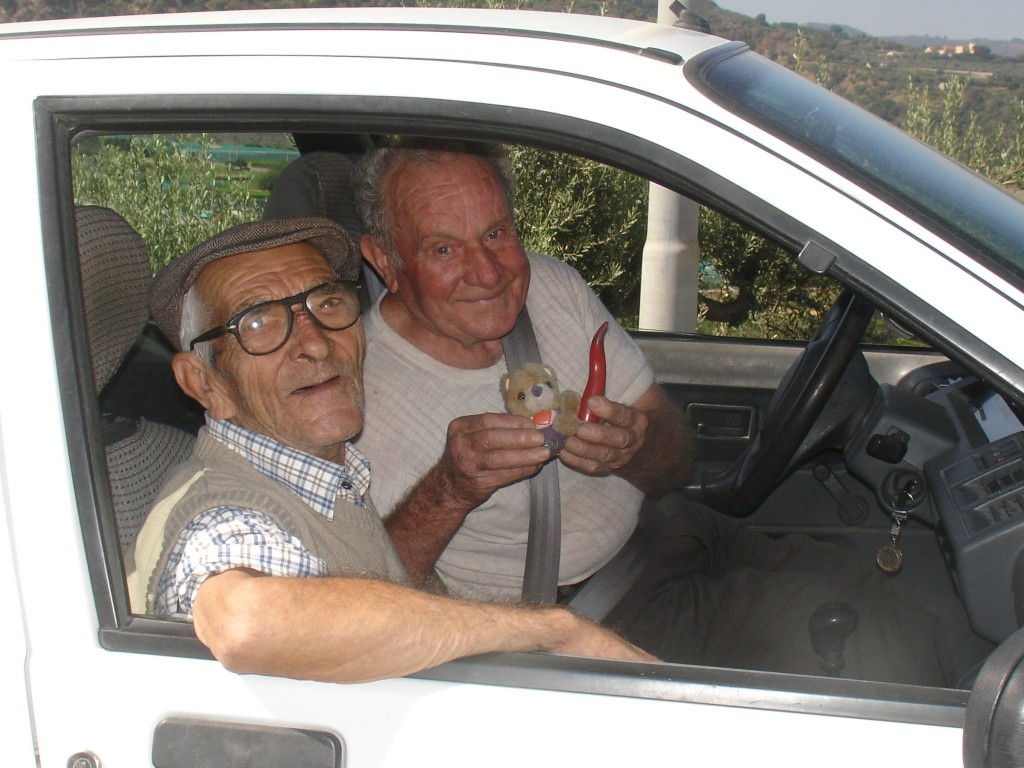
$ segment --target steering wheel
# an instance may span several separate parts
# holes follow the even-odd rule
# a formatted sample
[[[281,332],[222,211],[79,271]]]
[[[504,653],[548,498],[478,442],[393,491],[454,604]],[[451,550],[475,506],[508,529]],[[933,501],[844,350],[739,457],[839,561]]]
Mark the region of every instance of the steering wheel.
[[[775,487],[832,395],[858,349],[860,341],[874,312],[874,307],[868,300],[845,290],[829,310],[814,336],[787,372],[769,404],[766,416],[756,438],[732,467],[720,473],[710,473],[701,484],[702,497],[708,502],[735,516],[747,516],[757,509]]]

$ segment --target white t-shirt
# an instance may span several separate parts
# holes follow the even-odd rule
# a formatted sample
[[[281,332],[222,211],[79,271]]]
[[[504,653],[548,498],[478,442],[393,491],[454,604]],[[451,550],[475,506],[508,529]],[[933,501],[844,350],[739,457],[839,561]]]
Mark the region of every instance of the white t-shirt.
[[[506,412],[498,382],[507,369],[503,360],[487,369],[465,370],[444,365],[409,344],[383,321],[379,300],[364,318],[367,341],[365,369],[366,407],[365,427],[354,444],[372,463],[370,494],[380,514],[385,518],[435,463],[443,451],[448,424],[458,416],[487,412]],[[583,391],[588,374],[590,341],[601,323],[610,321],[605,343],[608,364],[606,395],[617,402],[632,404],[652,386],[654,376],[640,349],[618,325],[574,269],[549,257],[530,253],[531,277],[527,305],[543,361],[555,369],[561,389]],[[523,481],[500,490],[469,514],[439,559],[435,569],[453,595],[513,600],[521,594],[529,521],[529,482]],[[562,518],[560,584],[573,584],[593,574],[619,550],[636,526],[643,493],[620,477],[588,477],[558,464]]]

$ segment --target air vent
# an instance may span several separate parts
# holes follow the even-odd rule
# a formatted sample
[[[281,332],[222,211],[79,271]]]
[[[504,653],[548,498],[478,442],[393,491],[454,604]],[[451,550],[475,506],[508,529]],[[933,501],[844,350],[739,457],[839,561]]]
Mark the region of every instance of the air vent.
[[[1024,489],[1020,489],[997,498],[977,508],[974,513],[983,521],[990,525],[999,524],[1016,517],[1024,515]]]

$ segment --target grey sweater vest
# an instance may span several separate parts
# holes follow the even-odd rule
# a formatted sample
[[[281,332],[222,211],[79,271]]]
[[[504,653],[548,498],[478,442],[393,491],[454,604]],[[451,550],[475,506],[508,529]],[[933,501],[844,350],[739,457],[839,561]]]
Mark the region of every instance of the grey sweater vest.
[[[368,496],[364,508],[339,498],[333,519],[329,520],[307,505],[290,489],[260,473],[242,456],[211,437],[205,429],[200,432],[192,458],[178,466],[160,494],[136,541],[135,556],[136,570],[128,576],[133,613],[154,613],[157,586],[166,568],[174,545],[187,525],[199,515],[216,507],[228,506],[255,510],[267,515],[286,532],[295,537],[313,554],[325,562],[329,576],[375,579],[407,584],[408,576]]]

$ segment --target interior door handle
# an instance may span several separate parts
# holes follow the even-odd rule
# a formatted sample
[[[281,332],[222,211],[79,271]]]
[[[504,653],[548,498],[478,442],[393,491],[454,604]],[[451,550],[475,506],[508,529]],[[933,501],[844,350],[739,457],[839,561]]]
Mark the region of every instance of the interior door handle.
[[[686,414],[698,437],[747,440],[752,439],[755,421],[755,410],[752,406],[718,404],[690,403],[686,409]]]
[[[166,718],[155,727],[151,760],[156,768],[281,768],[341,768],[344,764],[344,742],[336,735],[326,731],[186,718]]]

